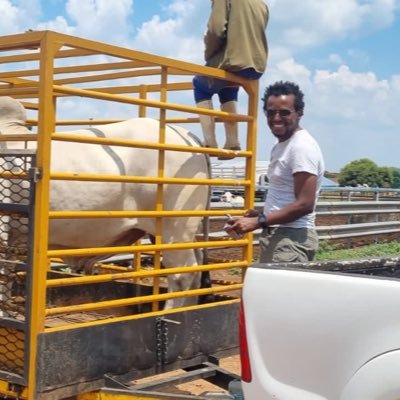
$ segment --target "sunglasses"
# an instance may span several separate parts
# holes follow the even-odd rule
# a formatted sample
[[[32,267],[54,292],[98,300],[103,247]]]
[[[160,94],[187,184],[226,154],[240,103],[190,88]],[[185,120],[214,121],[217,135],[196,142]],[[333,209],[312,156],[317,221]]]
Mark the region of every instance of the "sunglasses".
[[[277,114],[281,117],[288,117],[291,113],[295,112],[294,110],[282,109],[264,109],[264,111],[265,115],[269,118],[273,118]]]

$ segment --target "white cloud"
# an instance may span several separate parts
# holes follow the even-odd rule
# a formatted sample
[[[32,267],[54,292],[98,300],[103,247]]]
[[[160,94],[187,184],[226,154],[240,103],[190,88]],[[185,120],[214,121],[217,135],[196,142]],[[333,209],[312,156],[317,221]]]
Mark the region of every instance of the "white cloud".
[[[19,33],[29,29],[35,28],[36,21],[41,17],[41,0],[17,0],[13,1],[7,0],[0,0],[0,14],[2,18],[0,26],[0,35]]]
[[[15,0],[14,2],[16,6],[19,10],[22,16],[27,20],[31,21],[41,17],[42,11],[42,2],[39,0]]]
[[[305,91],[305,88],[309,87],[311,83],[311,71],[304,65],[297,63],[293,58],[289,58],[278,62],[270,68],[267,71],[260,83],[260,86],[263,87],[272,83],[276,81],[292,81],[298,83]]]
[[[397,76],[393,76],[391,80],[391,84],[394,90],[398,91],[400,94],[400,75],[395,75]]]
[[[351,58],[360,62],[364,64],[367,64],[370,60],[370,58],[368,54],[358,49],[349,49],[348,48],[347,53]]]
[[[329,57],[329,61],[334,64],[343,64],[343,60],[341,56],[340,55],[335,53],[336,54],[330,54]]]
[[[276,68],[276,72],[281,76],[285,76],[287,80],[304,81],[309,79],[310,75],[310,71],[304,66],[296,63],[293,58],[289,58],[291,59],[284,60],[279,63]]]
[[[8,1],[6,0],[0,0],[0,13],[2,17],[2,22],[0,26],[0,33],[5,34],[14,33],[14,31],[18,25],[17,21],[18,21],[19,10],[14,6]]]
[[[57,16],[52,20],[37,22],[36,30],[46,29],[53,30],[62,33],[71,34],[81,37],[118,45],[128,47],[131,41],[132,29],[130,21],[133,11],[133,0],[115,0],[111,1],[105,0],[68,0],[65,5],[65,15],[61,15]]]
[[[201,39],[189,36],[185,37],[178,34],[181,30],[183,21],[178,19],[169,19],[162,22],[158,15],[142,25],[138,32],[133,45],[136,49],[140,49],[144,51],[187,61],[202,63],[203,53],[202,49],[203,45]]]
[[[333,1],[307,0],[300,1],[294,0],[282,0],[274,2],[271,6],[270,30],[273,31],[271,36],[272,42],[279,46],[283,45],[295,51],[320,45],[328,41],[363,35],[372,31],[389,26],[393,21],[398,4],[397,0],[337,0]]]
[[[370,25],[374,29],[381,29],[386,27],[392,24],[395,18],[395,12],[400,8],[400,4],[398,0],[376,0],[367,2],[364,6],[365,25]]]
[[[189,0],[174,0],[167,6],[167,10],[171,13],[177,15],[177,16],[182,15],[189,15],[197,12],[200,4],[200,0],[187,1]]]
[[[35,19],[40,13],[40,2],[33,0],[18,1],[14,2],[7,0],[0,0],[0,14],[2,18],[0,26],[0,34],[12,34],[26,30],[33,27],[32,24]]]
[[[347,91],[361,90],[372,91],[383,89],[387,89],[388,86],[386,81],[379,81],[374,73],[370,72],[362,73],[355,73],[350,70],[348,66],[342,65],[336,72],[322,71],[316,71],[315,79],[315,83],[321,86],[325,86],[333,83]]]
[[[127,44],[127,39],[130,33],[130,18],[133,11],[133,0],[68,0],[66,7],[68,15],[76,25],[76,29],[80,36],[90,38],[95,38],[110,43]]]
[[[312,80],[312,89],[308,94],[306,120],[323,147],[327,161],[327,165],[334,169],[338,170],[346,163],[358,158],[370,158],[380,165],[398,166],[397,156],[391,150],[393,143],[393,134],[397,131],[400,121],[400,116],[397,110],[397,105],[400,100],[400,86],[397,77],[390,81],[379,80],[373,72],[357,73],[352,71],[346,66],[340,66],[335,72],[317,71]]]
[[[69,25],[66,19],[62,16],[57,16],[56,18],[50,21],[39,23],[36,25],[37,30],[49,30],[53,31],[70,35],[75,35],[76,29],[75,27]]]
[[[144,51],[178,59],[203,64],[203,58],[204,49],[203,40],[203,34],[206,28],[207,20],[210,9],[210,3],[203,0],[175,0],[170,3],[166,9],[169,18],[162,19],[160,15],[154,15],[151,20],[144,23],[138,30],[134,42],[134,47]]]

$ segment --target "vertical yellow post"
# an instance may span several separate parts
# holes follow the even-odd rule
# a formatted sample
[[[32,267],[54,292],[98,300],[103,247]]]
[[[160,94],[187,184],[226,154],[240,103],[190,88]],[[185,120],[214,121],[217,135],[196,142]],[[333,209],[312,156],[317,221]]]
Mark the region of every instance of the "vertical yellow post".
[[[139,95],[140,99],[147,99],[147,85],[141,85],[139,91]],[[138,114],[140,118],[146,117],[146,106],[144,105],[140,105],[139,108],[139,112]]]
[[[162,67],[161,80],[160,102],[167,102],[167,91],[166,87],[167,83],[167,77],[168,71],[167,67]],[[166,139],[166,127],[165,123],[166,119],[166,109],[160,109],[160,126],[159,143],[165,143]],[[164,189],[164,184],[160,183],[157,187],[156,211],[163,211]],[[163,179],[165,170],[165,150],[159,149],[158,158],[158,177]],[[162,231],[163,230],[162,221],[163,221],[161,217],[157,217],[156,222],[156,229],[155,244],[157,245],[162,243]],[[154,269],[161,269],[161,252],[156,250],[154,258]],[[155,276],[154,281],[153,294],[159,294],[159,278]],[[153,302],[152,310],[156,312],[159,308],[158,302]]]
[[[134,256],[134,258],[132,266],[135,271],[139,271],[141,268],[141,252],[136,252]],[[139,92],[139,98],[144,100],[147,99],[147,85],[140,85]],[[138,110],[138,118],[142,118],[146,117],[147,109],[145,105],[139,105]],[[134,244],[138,245],[142,244],[140,239]],[[133,281],[135,284],[139,281],[136,277]]]
[[[251,151],[251,157],[247,159],[246,165],[245,178],[246,180],[250,181],[250,185],[245,189],[245,209],[248,209],[253,206],[255,197],[255,186],[256,164],[257,138],[257,124],[258,102],[258,95],[259,85],[258,81],[249,81],[248,87],[245,88],[249,96],[248,109],[248,115],[254,117],[251,121],[247,123],[247,150]],[[244,249],[244,258],[250,266],[253,260],[253,234],[249,233],[249,244]],[[242,280],[244,276],[242,273]]]
[[[137,272],[141,270],[141,252],[135,252],[133,257],[132,268],[133,270]],[[139,246],[142,244],[142,240],[140,239],[134,244]],[[139,279],[135,278],[133,280],[134,283],[138,283]]]
[[[36,372],[38,335],[44,330],[46,289],[45,285],[47,272],[48,228],[49,194],[49,182],[51,135],[55,129],[55,100],[53,96],[53,66],[54,56],[62,44],[52,42],[53,33],[47,31],[42,40],[40,46],[39,106],[38,122],[37,167],[42,175],[36,184],[35,207],[34,242],[32,273],[32,283],[29,316],[30,321],[29,344],[29,361],[28,398],[34,400],[36,396]]]
[[[141,252],[136,252],[134,256],[133,267],[134,271],[140,271],[141,267]],[[139,95],[140,99],[147,99],[147,85],[141,85],[139,91]],[[139,118],[142,118],[146,117],[147,111],[147,109],[145,105],[140,105],[138,114]],[[134,283],[138,283],[139,279],[133,279]],[[136,244],[139,245],[141,244],[141,240],[138,240]]]

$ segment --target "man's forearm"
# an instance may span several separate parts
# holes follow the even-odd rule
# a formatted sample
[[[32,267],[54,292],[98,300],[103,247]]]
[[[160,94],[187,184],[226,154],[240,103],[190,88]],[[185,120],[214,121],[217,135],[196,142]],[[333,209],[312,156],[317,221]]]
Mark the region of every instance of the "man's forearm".
[[[311,213],[314,208],[307,204],[299,204],[293,203],[279,210],[273,211],[266,215],[266,225],[280,225],[286,223],[292,222],[306,215]]]

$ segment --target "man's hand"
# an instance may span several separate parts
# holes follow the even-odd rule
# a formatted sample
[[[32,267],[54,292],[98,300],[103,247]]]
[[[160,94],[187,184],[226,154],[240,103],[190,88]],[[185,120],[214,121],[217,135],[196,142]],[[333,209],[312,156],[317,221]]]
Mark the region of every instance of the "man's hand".
[[[233,218],[228,219],[224,228],[226,232],[232,236],[232,237],[236,236],[240,236],[245,233],[250,232],[258,228],[258,211],[257,216],[251,217],[246,217],[248,216],[243,217]]]
[[[260,212],[254,209],[250,209],[245,212],[244,217],[259,217],[257,216],[261,213]]]

